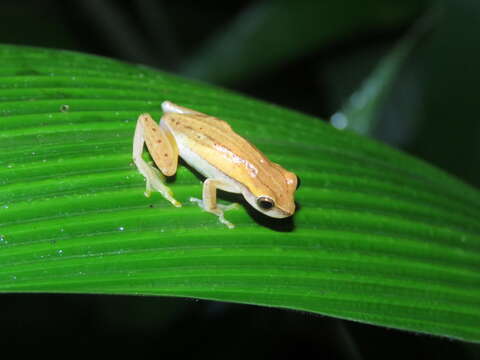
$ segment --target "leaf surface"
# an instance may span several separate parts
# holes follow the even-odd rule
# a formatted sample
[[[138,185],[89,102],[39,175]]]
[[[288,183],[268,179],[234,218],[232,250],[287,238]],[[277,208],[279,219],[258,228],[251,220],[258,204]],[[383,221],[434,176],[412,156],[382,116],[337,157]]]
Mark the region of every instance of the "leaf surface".
[[[476,341],[480,340],[480,223],[480,192],[436,168],[372,140],[334,129],[315,118],[254,100],[214,87],[141,67],[77,53],[8,46],[0,46],[0,292],[36,292],[140,294],[192,297],[297,309],[391,327]],[[255,144],[274,161],[297,174],[303,181],[295,199],[300,207],[292,219],[276,220],[261,216],[245,204],[226,215],[237,227],[230,231],[215,218],[187,201],[190,196],[201,196],[201,179],[183,164],[170,186],[184,207],[174,208],[158,194],[144,198],[144,180],[131,163],[131,149],[136,117],[146,111],[159,118],[161,101],[168,100],[227,120],[235,130]]]

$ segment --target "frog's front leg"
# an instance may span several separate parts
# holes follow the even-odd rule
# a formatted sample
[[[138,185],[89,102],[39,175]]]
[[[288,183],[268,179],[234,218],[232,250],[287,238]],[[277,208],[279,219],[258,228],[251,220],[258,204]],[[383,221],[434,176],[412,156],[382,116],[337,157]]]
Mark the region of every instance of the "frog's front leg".
[[[218,189],[234,192],[238,192],[237,190],[232,188],[232,186],[225,182],[221,180],[211,179],[206,179],[203,184],[202,200],[195,198],[190,198],[190,201],[195,202],[204,210],[218,216],[221,223],[225,224],[230,229],[234,228],[234,224],[225,219],[224,212],[232,209],[238,207],[238,204],[235,203],[228,205],[217,204],[217,198],[216,194]]]
[[[174,199],[171,191],[164,183],[164,175],[169,176],[175,174],[178,162],[178,148],[174,138],[167,128],[160,122],[160,126],[153,120],[149,114],[141,114],[138,119],[134,136],[133,149],[133,160],[139,171],[146,178],[146,187],[145,196],[150,196],[152,189],[157,191],[175,206],[180,207],[181,203]],[[144,143],[146,145],[156,165],[160,169],[161,173],[143,160],[142,155]]]

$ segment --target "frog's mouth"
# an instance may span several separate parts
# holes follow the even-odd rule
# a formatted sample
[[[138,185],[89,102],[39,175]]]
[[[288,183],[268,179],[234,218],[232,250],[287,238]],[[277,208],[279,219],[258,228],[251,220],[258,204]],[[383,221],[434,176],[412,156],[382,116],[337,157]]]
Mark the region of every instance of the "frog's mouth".
[[[286,218],[292,216],[295,211],[295,204],[293,204],[293,206],[290,210],[290,208],[287,209],[277,206],[272,207],[270,210],[260,209],[259,210],[264,214],[268,216],[273,218],[277,218],[281,219],[282,218]]]
[[[276,218],[284,218],[292,216],[294,212],[294,210],[292,211],[286,211],[282,209],[278,208],[274,208],[276,209],[272,210],[272,214],[267,214],[270,216]]]

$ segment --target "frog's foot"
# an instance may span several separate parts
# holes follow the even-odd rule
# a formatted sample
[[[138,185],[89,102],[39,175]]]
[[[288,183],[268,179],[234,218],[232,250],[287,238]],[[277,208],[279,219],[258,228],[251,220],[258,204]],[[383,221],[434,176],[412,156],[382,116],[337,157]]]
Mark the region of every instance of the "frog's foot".
[[[234,209],[239,208],[239,204],[235,203],[229,204],[231,205],[216,204],[216,208],[207,208],[205,205],[203,200],[196,198],[191,197],[190,200],[192,202],[197,203],[199,207],[200,207],[205,211],[209,212],[218,216],[220,222],[225,225],[230,229],[232,229],[235,227],[234,224],[225,219],[224,214],[225,211],[228,211]]]
[[[165,178],[160,171],[149,165],[147,165],[149,170],[145,169],[146,171],[141,173],[145,176],[146,182],[146,189],[144,193],[145,197],[150,197],[153,190],[158,192],[166,199],[170,202],[176,207],[182,207],[181,203],[176,200],[173,196],[173,194],[170,188],[166,186],[164,182]]]

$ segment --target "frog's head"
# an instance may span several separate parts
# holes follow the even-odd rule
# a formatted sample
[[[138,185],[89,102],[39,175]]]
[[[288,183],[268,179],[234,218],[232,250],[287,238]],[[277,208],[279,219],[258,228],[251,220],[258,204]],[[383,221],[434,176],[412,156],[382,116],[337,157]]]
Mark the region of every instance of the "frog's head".
[[[281,175],[275,179],[270,178],[268,182],[268,186],[258,186],[255,190],[257,191],[249,191],[243,194],[248,203],[258,211],[268,216],[275,218],[285,218],[291,216],[295,211],[294,193],[297,188],[298,182],[296,175],[282,168],[276,164],[273,165],[277,165],[280,170]]]

